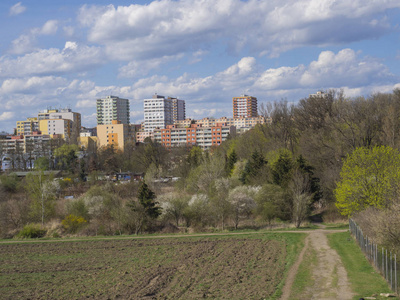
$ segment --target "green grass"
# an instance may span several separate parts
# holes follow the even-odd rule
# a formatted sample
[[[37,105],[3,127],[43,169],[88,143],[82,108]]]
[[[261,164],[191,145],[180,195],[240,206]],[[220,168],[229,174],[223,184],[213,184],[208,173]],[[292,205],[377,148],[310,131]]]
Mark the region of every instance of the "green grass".
[[[286,264],[284,277],[280,284],[277,287],[277,289],[273,296],[269,299],[279,299],[282,294],[282,289],[286,281],[287,276],[289,271],[291,267],[296,261],[301,251],[304,246],[304,242],[307,235],[306,234],[288,233],[277,233],[275,234],[271,233],[271,237],[278,240],[286,240],[286,248],[287,254],[285,264]]]
[[[353,291],[356,295],[352,299],[358,299],[361,297],[370,297],[377,294],[376,299],[387,299],[379,296],[380,293],[393,293],[385,280],[369,263],[358,246],[348,232],[344,232],[342,233],[337,233],[329,234],[328,238],[330,246],[337,251],[341,258],[347,273]],[[394,300],[399,298],[390,298]]]
[[[312,299],[312,290],[306,288],[314,286],[314,280],[312,277],[313,269],[317,264],[317,258],[316,251],[310,247],[304,254],[302,263],[301,263],[297,272],[296,277],[292,285],[290,299],[297,300],[308,299]]]

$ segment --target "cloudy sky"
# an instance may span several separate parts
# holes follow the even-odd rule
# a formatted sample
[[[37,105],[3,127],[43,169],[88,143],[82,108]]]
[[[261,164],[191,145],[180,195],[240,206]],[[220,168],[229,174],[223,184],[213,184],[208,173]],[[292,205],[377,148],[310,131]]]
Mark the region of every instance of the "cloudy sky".
[[[257,97],[259,103],[283,99],[295,102],[318,90],[343,88],[347,96],[369,95],[378,92],[390,92],[400,85],[400,0],[386,0],[207,0],[113,1],[73,0],[65,1],[43,0],[16,1],[0,0],[0,129],[12,133],[16,121],[37,115],[38,111],[48,108],[68,107],[82,113],[82,125],[96,126],[95,99],[109,95],[131,99],[131,123],[137,123],[143,120],[143,99],[151,97],[154,93],[186,99],[187,118],[232,116],[232,97],[245,93]]]

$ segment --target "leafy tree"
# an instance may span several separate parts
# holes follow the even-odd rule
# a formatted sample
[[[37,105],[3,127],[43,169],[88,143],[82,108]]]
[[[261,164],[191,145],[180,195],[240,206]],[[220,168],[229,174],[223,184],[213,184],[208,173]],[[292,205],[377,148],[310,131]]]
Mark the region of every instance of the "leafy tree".
[[[56,148],[54,152],[55,157],[58,162],[58,167],[62,170],[66,170],[71,173],[75,173],[75,171],[77,163],[77,152],[79,151],[79,147],[77,145],[73,144],[65,144],[60,147]]]
[[[53,181],[51,176],[45,176],[42,171],[38,174],[34,174],[30,173],[26,178],[26,183],[25,187],[27,192],[29,196],[32,200],[30,214],[34,221],[41,221],[42,227],[45,221],[45,220],[49,220],[54,215],[55,211],[55,200],[60,190],[60,186],[58,181]]]
[[[286,211],[287,209],[285,201],[284,192],[280,186],[272,184],[265,184],[257,194],[256,199],[257,207],[256,211],[257,215],[261,217],[262,220],[267,222],[270,225],[273,219],[277,217],[285,218],[281,212],[281,211]]]
[[[48,158],[46,157],[40,157],[35,160],[34,165],[36,170],[42,170],[44,171],[49,170],[50,166],[50,162]]]
[[[386,207],[399,197],[400,179],[400,153],[395,149],[385,146],[376,146],[371,149],[365,148],[358,148],[352,153],[348,155],[343,165],[340,175],[341,178],[334,192],[336,199],[336,205],[342,215],[349,216],[370,206],[378,208],[382,208]]]

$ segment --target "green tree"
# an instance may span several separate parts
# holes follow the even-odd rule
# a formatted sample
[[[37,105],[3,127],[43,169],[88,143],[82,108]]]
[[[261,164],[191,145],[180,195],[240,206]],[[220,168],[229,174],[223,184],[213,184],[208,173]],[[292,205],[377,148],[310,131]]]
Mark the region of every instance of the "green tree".
[[[226,168],[227,174],[229,177],[231,176],[236,162],[237,162],[238,158],[236,153],[235,150],[231,150],[233,151],[228,155],[227,160]]]
[[[159,203],[155,201],[156,197],[155,193],[149,188],[147,184],[143,181],[138,190],[138,198],[139,202],[144,209],[146,215],[152,219],[156,219],[161,213],[161,209],[157,204]]]
[[[286,151],[282,151],[279,156],[278,160],[273,164],[272,171],[273,182],[278,185],[279,185],[284,188],[286,188],[292,176],[293,163],[292,158],[290,152]]]
[[[42,227],[44,222],[54,216],[55,210],[55,200],[60,190],[60,186],[58,181],[53,181],[51,176],[49,177],[44,175],[42,170],[39,174],[34,174],[30,173],[26,178],[26,183],[25,187],[27,192],[29,196],[32,200],[30,214],[31,218],[35,221],[41,221]]]
[[[77,164],[77,152],[79,151],[79,147],[77,145],[73,144],[65,144],[60,147],[56,148],[54,152],[55,157],[58,162],[58,167],[62,170],[66,170],[71,173],[75,173],[75,171]]]
[[[342,215],[349,216],[370,206],[378,208],[383,208],[389,206],[393,200],[397,200],[399,195],[400,181],[400,155],[398,150],[384,146],[376,146],[371,149],[365,148],[358,148],[352,153],[348,155],[343,165],[340,175],[340,180],[334,192],[336,199],[336,205]]]

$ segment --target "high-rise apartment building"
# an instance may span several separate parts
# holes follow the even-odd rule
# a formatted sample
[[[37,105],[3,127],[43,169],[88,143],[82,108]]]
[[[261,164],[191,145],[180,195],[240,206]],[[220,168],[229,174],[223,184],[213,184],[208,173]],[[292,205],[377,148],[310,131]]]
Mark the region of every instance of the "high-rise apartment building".
[[[151,132],[158,128],[162,129],[178,120],[185,120],[185,101],[170,97],[166,98],[163,96],[155,94],[151,99],[144,99],[144,130],[147,132]]]
[[[233,118],[239,118],[243,117],[247,118],[252,117],[256,117],[258,116],[257,109],[257,98],[255,97],[250,96],[246,95],[242,95],[239,97],[233,97]]]
[[[115,96],[108,96],[105,98],[97,99],[97,125],[101,125],[112,124],[112,121],[119,121],[123,124],[130,124],[130,117],[129,100],[120,98]]]

